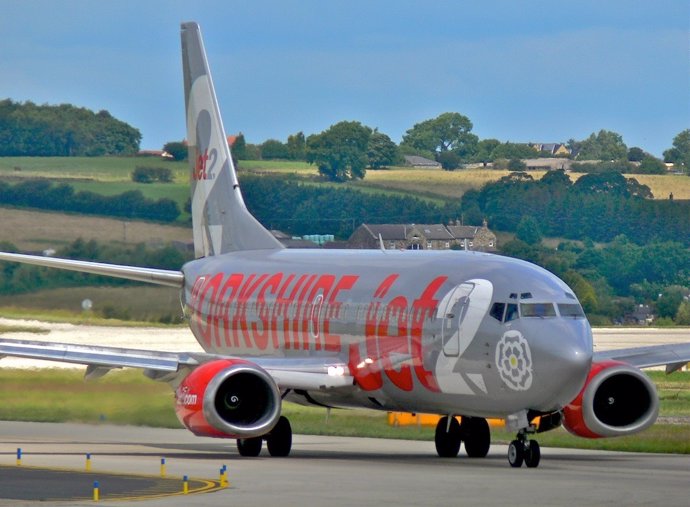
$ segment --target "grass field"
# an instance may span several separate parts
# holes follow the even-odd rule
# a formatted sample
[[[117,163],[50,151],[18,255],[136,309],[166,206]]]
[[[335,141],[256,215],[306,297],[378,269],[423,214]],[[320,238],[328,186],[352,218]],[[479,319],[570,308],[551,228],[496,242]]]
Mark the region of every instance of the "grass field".
[[[9,179],[36,177],[67,179],[77,188],[109,195],[132,189],[139,189],[149,198],[171,197],[182,206],[188,197],[188,185],[189,179],[187,162],[173,162],[152,158],[124,157],[0,157],[0,178]],[[509,171],[480,169],[448,171],[437,169],[422,169],[402,167],[396,167],[384,170],[368,170],[364,180],[342,184],[363,189],[380,189],[434,199],[458,199],[466,190],[480,188],[485,182],[497,180]],[[327,184],[318,178],[315,166],[299,161],[239,161],[240,180],[242,173],[262,173],[292,174],[313,184]],[[671,191],[676,199],[690,199],[690,177],[679,175],[628,175],[649,186],[657,199],[667,199]],[[130,175],[136,166],[166,167],[172,169],[175,179],[173,184],[138,184],[131,182]],[[543,171],[532,171],[532,176],[536,179],[543,175]],[[576,180],[582,174],[570,173],[571,179]]]
[[[130,370],[114,372],[95,382],[83,382],[81,371],[54,369],[26,370],[0,369],[0,419],[22,421],[107,423],[143,425],[158,427],[180,427],[173,410],[173,393],[167,385],[146,380],[139,372]],[[285,403],[283,413],[289,418],[296,433],[410,439],[433,441],[434,428],[411,426],[392,427],[387,423],[387,413],[364,410],[334,410],[329,414],[322,408],[306,407]],[[541,445],[651,452],[690,453],[690,425],[658,424],[643,433],[629,437],[591,440],[573,437],[561,429],[537,435]],[[662,415],[674,414],[690,417],[690,372],[680,372],[666,378],[663,373],[652,372],[652,377],[659,385],[662,402]],[[501,430],[492,430],[492,441],[506,443],[515,436]]]
[[[0,157],[0,178],[27,178],[76,179],[95,180],[107,182],[124,181],[131,181],[131,173],[137,166],[150,167],[166,167],[172,170],[176,181],[187,183],[189,179],[187,162],[177,162],[148,157]]]
[[[192,239],[191,224],[177,225],[165,225],[151,222],[127,220],[94,216],[19,209],[0,208],[0,240],[8,240],[21,249],[30,251],[43,250],[47,248],[56,248],[69,244],[78,238],[93,239],[99,242],[113,242],[123,244],[135,244],[143,242],[159,242],[163,244],[175,241],[190,243]]]
[[[131,321],[148,322],[158,322],[163,318],[172,318],[179,319],[182,313],[178,289],[174,288],[145,285],[128,286],[122,287],[95,286],[49,289],[24,294],[0,296],[0,316],[26,318],[51,321],[60,320],[79,323],[98,323],[100,317],[107,309],[112,315],[127,316]],[[93,304],[92,312],[83,312],[80,305],[84,299],[90,299]]]

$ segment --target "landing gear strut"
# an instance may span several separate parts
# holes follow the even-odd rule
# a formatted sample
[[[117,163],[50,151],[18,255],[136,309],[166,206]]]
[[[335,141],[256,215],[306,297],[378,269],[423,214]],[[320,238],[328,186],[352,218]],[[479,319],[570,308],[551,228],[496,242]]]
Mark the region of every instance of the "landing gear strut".
[[[528,433],[533,432],[533,428],[521,429],[518,433],[516,439],[509,444],[508,455],[508,460],[511,467],[518,468],[522,466],[523,462],[529,468],[534,468],[538,466],[540,461],[540,446],[536,440],[529,440]]]
[[[262,441],[265,439],[267,443],[267,448],[271,456],[276,457],[283,457],[288,456],[291,450],[292,440],[292,433],[291,426],[288,419],[284,416],[280,416],[279,420],[270,433],[261,437],[257,437],[241,439],[237,439],[237,446],[239,454],[246,457],[254,457],[259,456],[262,446]]]

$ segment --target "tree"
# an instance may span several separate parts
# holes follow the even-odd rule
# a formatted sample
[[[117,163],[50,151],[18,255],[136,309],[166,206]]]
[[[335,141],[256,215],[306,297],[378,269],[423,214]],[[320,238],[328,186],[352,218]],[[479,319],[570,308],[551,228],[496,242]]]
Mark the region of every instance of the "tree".
[[[163,150],[172,156],[174,160],[178,161],[185,160],[188,155],[188,148],[186,143],[182,142],[168,142],[163,146]]]
[[[603,193],[617,196],[628,197],[637,196],[635,197],[649,198],[653,197],[648,186],[641,184],[633,178],[626,179],[621,173],[615,172],[600,173],[588,174],[578,179],[573,186],[576,190],[586,193],[593,194],[599,194]]]
[[[555,171],[547,171],[542,177],[539,181],[542,185],[545,185],[553,188],[557,187],[561,188],[566,189],[572,186],[572,182],[569,176],[565,172],[564,170],[557,170]]]
[[[529,215],[523,216],[518,225],[516,231],[516,238],[530,245],[535,245],[540,243],[542,239],[542,235],[538,223],[535,218]]]
[[[287,141],[288,156],[292,160],[305,160],[306,154],[306,142],[304,134],[301,130],[300,132],[288,136]]]
[[[246,148],[246,141],[244,135],[240,132],[235,138],[234,142],[231,146],[231,151],[234,158],[238,160],[246,160],[247,155]]]
[[[667,170],[665,164],[657,158],[650,156],[645,156],[642,160],[636,172],[640,174],[666,174]]]
[[[663,155],[665,163],[666,162],[684,166],[686,171],[690,168],[690,128],[682,131],[673,138],[673,146],[668,150],[664,151]]]
[[[663,317],[674,318],[676,315],[683,300],[683,288],[678,286],[672,286],[668,288],[667,286],[656,302],[657,311],[659,317]]]
[[[288,146],[277,140],[273,139],[269,139],[260,145],[261,158],[265,160],[280,159],[289,159],[289,151]]]
[[[633,162],[640,162],[645,158],[646,154],[641,148],[637,147],[631,147],[628,151],[627,156],[627,160]]]
[[[372,133],[369,139],[367,153],[369,167],[376,169],[389,166],[394,164],[398,158],[398,152],[397,145],[386,134],[382,133],[375,129]]]
[[[492,160],[501,159],[517,159],[536,158],[538,154],[535,149],[526,144],[506,142],[496,146],[492,152]]]
[[[407,131],[403,138],[402,144],[409,146],[418,150],[434,152],[438,154],[447,151],[453,151],[463,160],[469,159],[476,151],[479,138],[471,132],[473,126],[469,118],[458,113],[447,112],[440,115],[436,118],[427,120],[417,124]]]
[[[473,161],[478,162],[485,163],[485,164],[494,160],[493,153],[494,149],[501,144],[499,140],[495,139],[484,139],[478,142],[476,151],[473,157],[472,156]]]
[[[690,326],[690,301],[683,301],[680,305],[678,309],[676,314],[675,319],[676,324],[686,326]]]
[[[579,148],[578,159],[583,160],[615,160],[627,158],[627,147],[619,134],[611,131],[607,131],[602,129],[595,135],[593,132],[587,139],[577,143]]]
[[[508,165],[507,167],[509,171],[517,172],[524,171],[527,167],[525,163],[521,160],[516,158],[513,158],[508,161]]]
[[[456,169],[460,166],[461,162],[461,158],[454,152],[450,151],[445,151],[437,155],[436,159],[441,165],[444,170],[451,171]]]
[[[367,163],[367,150],[372,130],[358,122],[343,121],[333,125],[326,130],[319,134],[310,135],[306,140],[307,147],[306,160],[311,164],[316,164],[320,174],[332,181],[345,181],[349,179],[362,179],[365,175]]]

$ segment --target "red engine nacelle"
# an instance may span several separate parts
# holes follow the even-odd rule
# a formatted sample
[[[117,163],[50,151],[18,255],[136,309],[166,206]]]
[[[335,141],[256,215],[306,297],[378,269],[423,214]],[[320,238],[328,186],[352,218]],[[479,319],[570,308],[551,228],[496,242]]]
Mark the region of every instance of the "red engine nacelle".
[[[657,418],[659,406],[656,388],[646,375],[637,368],[625,363],[614,361],[605,361],[598,363],[593,363],[585,386],[575,399],[565,407],[563,425],[568,431],[581,437],[594,438],[620,436],[639,432],[652,425]]]
[[[281,410],[281,399],[279,391],[272,377],[256,364],[241,360],[216,360],[199,366],[184,379],[176,390],[176,414],[181,423],[196,435],[225,438],[249,438],[263,435],[269,432],[278,421]]]

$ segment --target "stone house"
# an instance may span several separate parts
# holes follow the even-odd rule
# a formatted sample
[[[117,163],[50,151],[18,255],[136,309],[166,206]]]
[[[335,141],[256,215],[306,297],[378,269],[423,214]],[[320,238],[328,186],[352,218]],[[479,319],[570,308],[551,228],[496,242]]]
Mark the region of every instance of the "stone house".
[[[355,230],[347,241],[351,248],[369,248],[376,249],[380,248],[379,234],[385,249],[436,250],[446,250],[451,248],[484,251],[496,251],[496,235],[489,230],[485,220],[483,226],[444,225],[440,224],[363,224]]]

